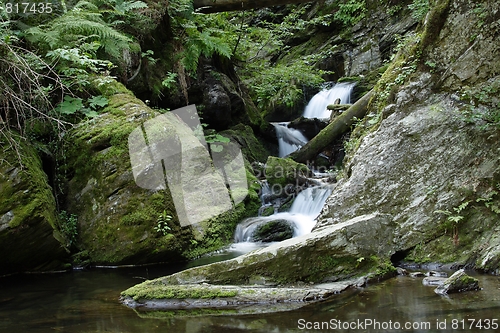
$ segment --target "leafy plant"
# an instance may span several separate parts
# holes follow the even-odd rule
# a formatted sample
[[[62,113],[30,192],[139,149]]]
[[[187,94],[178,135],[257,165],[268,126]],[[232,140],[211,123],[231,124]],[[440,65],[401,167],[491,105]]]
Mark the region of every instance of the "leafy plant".
[[[232,54],[231,42],[235,41],[230,37],[231,33],[223,29],[227,24],[221,27],[222,23],[218,18],[221,16],[209,16],[195,13],[193,7],[192,0],[174,0],[169,3],[168,14],[171,20],[173,29],[178,36],[178,40],[181,43],[183,51],[181,52],[180,61],[185,69],[190,73],[194,73],[197,68],[199,59],[201,55],[209,57],[216,53],[224,57],[230,58]]]
[[[95,96],[87,100],[88,107],[85,106],[82,98],[74,97],[66,95],[61,103],[59,103],[55,110],[58,114],[67,115],[72,115],[79,112],[88,117],[95,117],[98,115],[97,110],[107,105],[108,101],[106,97],[100,96]]]
[[[464,201],[458,206],[452,208],[455,212],[455,214],[454,214],[448,210],[437,210],[433,212],[436,213],[443,214],[447,216],[447,221],[452,222],[453,236],[452,235],[455,246],[459,244],[458,231],[458,223],[464,219],[464,216],[460,213],[467,208],[470,203],[470,201]]]
[[[226,143],[230,142],[230,139],[218,133],[213,133],[205,136],[205,139],[208,144],[210,144],[210,150],[213,152],[222,152],[223,150],[223,145],[215,144],[218,143]]]
[[[426,15],[430,8],[429,0],[413,0],[413,2],[412,3],[408,5],[408,7],[411,11],[411,13],[412,17],[419,21],[423,19]]]
[[[340,3],[338,11],[334,13],[334,18],[342,23],[347,26],[352,26],[354,25],[364,18],[367,11],[365,1],[363,0],[348,0],[348,1]]]
[[[256,100],[258,105],[261,109],[272,108],[280,105],[288,107],[292,107],[303,97],[303,87],[316,87],[325,80],[321,76],[327,72],[319,70],[312,71],[310,65],[303,60],[298,60],[290,65],[280,64],[275,67],[268,67],[262,70],[259,76],[249,80],[247,82],[256,95]]]
[[[483,198],[483,197],[477,199],[476,202],[483,202],[485,206],[491,210],[493,212],[497,214],[500,214],[500,207],[498,203],[492,200],[498,195],[498,191],[494,190],[493,190],[489,192],[487,196]],[[498,183],[497,187],[500,191],[500,183]]]
[[[112,24],[106,22],[103,17],[102,12],[97,5],[85,0],[81,0],[70,10],[46,24],[27,29],[25,33],[27,39],[39,48],[47,52],[59,49],[80,49],[86,45],[96,45],[99,51],[103,51],[111,61],[118,63],[124,63],[123,57],[124,51],[128,51],[139,48],[131,38],[113,28]]]
[[[154,51],[152,50],[146,50],[146,51],[141,53],[141,57],[147,59],[150,64],[154,64],[159,60],[153,57],[154,53]]]
[[[391,5],[391,6],[387,8],[387,14],[391,16],[395,15],[397,13],[401,10],[402,10],[402,6],[398,4],[396,5]]]
[[[172,220],[173,216],[169,215],[165,210],[158,216],[156,225],[154,228],[155,232],[161,233],[165,236],[168,235],[171,230],[170,225],[169,227],[168,222]]]
[[[462,120],[468,123],[478,124],[481,128],[485,130],[491,127],[500,127],[500,99],[498,95],[500,92],[500,79],[492,79],[479,86],[472,88],[465,86],[460,93],[460,99],[468,104],[461,108],[462,116]]]
[[[448,210],[437,210],[433,213],[439,213],[443,214],[447,216],[447,220],[451,222],[457,223],[464,219],[464,216],[460,215],[461,212],[466,208],[467,208],[470,203],[470,201],[464,201],[466,202],[462,202],[459,206],[453,208],[456,214],[455,215],[451,212]]]
[[[162,86],[163,86],[168,89],[172,88],[176,83],[177,73],[174,73],[168,72],[162,82]]]
[[[62,211],[59,214],[60,230],[67,242],[68,247],[75,244],[77,239],[78,233],[78,217],[74,214],[70,214],[66,211]]]

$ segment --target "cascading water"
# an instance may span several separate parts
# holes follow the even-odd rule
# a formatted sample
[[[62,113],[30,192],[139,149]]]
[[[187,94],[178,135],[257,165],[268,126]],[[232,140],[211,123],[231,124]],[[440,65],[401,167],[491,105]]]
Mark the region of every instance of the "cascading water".
[[[293,128],[289,128],[287,122],[283,122],[281,123],[273,123],[275,128],[279,146],[279,157],[283,157],[288,155],[299,149],[309,141],[299,130]]]
[[[331,193],[331,187],[327,186],[309,187],[298,194],[291,207],[289,212],[284,212],[276,213],[270,216],[259,216],[246,219],[238,225],[235,234],[235,243],[252,242],[252,237],[255,230],[258,226],[271,221],[278,220],[285,220],[290,222],[294,230],[294,237],[310,233],[315,224],[315,219],[319,214],[326,200]]]
[[[321,91],[312,98],[306,107],[303,114],[304,118],[317,118],[322,119],[329,118],[332,112],[326,108],[328,105],[333,104],[338,100],[342,104],[350,104],[351,102],[350,95],[351,97],[352,90],[356,83],[345,82],[336,84],[330,89]],[[289,122],[281,122],[279,123],[273,123],[275,128],[279,146],[279,157],[284,157],[299,149],[309,141],[299,130],[288,127]]]
[[[323,90],[316,94],[310,101],[306,107],[303,114],[304,118],[318,118],[320,119],[329,118],[331,113],[327,108],[328,105],[333,104],[339,99],[341,104],[351,104],[350,97],[355,83],[344,82],[336,84],[329,90]]]
[[[320,214],[325,202],[332,190],[330,186],[325,184],[320,186],[310,187],[300,192],[295,199],[291,207],[289,212],[284,212],[276,213],[270,216],[262,216],[247,218],[238,225],[235,234],[235,242],[230,249],[236,252],[246,252],[265,245],[253,242],[255,232],[258,227],[269,222],[281,220],[287,221],[289,225],[293,227],[293,236],[295,237],[310,233],[315,224],[316,217]],[[304,110],[303,116],[307,118],[329,118],[331,113],[326,107],[337,102],[341,104],[351,104],[350,96],[355,83],[338,83],[330,89],[321,91],[313,97]],[[289,128],[287,122],[273,123],[275,128],[279,146],[279,157],[284,157],[299,149],[308,142],[307,138],[297,129]],[[261,196],[262,205],[259,216],[264,209],[272,205],[272,201],[273,193],[267,182],[263,182]]]

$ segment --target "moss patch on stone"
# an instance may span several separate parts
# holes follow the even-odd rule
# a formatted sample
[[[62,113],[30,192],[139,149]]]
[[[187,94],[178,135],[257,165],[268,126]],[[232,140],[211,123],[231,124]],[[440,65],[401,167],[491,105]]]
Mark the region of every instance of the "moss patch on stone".
[[[35,149],[26,140],[15,133],[4,131],[0,137],[0,144],[3,148],[0,160],[0,251],[2,255],[0,259],[0,274],[26,270],[33,271],[41,270],[60,269],[64,267],[61,261],[69,259],[63,245],[65,242],[59,230],[59,223],[57,217],[55,200],[41,161]],[[11,142],[16,142],[17,146],[13,147]]]
[[[219,133],[232,139],[237,142],[240,146],[243,154],[250,163],[257,162],[264,163],[270,154],[266,149],[259,141],[256,137],[251,127],[243,124],[238,124],[230,129]]]
[[[121,297],[130,297],[137,301],[142,300],[167,299],[208,299],[232,297],[236,296],[238,292],[235,290],[224,290],[220,288],[208,288],[192,285],[193,286],[187,285],[182,286],[174,285],[163,285],[155,283],[144,283],[132,287],[121,293]]]
[[[79,229],[79,237],[77,241],[77,250],[86,252],[89,262],[104,264],[139,264],[151,262],[172,262],[194,258],[202,254],[218,249],[231,241],[236,224],[243,218],[258,211],[258,183],[251,174],[249,164],[245,163],[247,167],[241,166],[242,170],[247,176],[248,194],[235,191],[234,195],[244,200],[228,211],[196,224],[182,227],[169,189],[158,189],[152,190],[139,187],[135,182],[129,154],[128,139],[130,134],[145,122],[160,115],[132,95],[119,89],[114,95],[108,94],[109,103],[100,116],[77,125],[65,138],[64,153],[60,160],[63,165],[63,174],[67,178],[65,195],[66,199],[65,206],[69,213],[78,215]],[[191,138],[193,147],[200,150],[205,149],[197,140],[175,117],[167,117],[164,125],[168,127],[166,133],[177,133]],[[203,171],[214,166],[204,160],[197,160],[197,154],[193,152],[193,158],[187,162],[190,166],[200,162],[198,169]],[[155,231],[162,214],[173,216],[164,232]],[[246,144],[253,147],[255,139],[249,127],[243,127],[246,133],[240,136]]]
[[[270,186],[277,184],[283,187],[289,184],[295,184],[298,178],[310,176],[311,172],[307,166],[303,164],[296,162],[290,158],[281,158],[270,156],[267,160],[266,164],[265,175],[267,180]]]

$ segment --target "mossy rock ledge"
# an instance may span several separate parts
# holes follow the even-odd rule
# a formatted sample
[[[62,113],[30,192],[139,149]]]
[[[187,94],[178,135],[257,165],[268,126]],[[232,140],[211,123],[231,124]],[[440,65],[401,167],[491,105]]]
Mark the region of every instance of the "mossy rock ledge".
[[[290,158],[278,158],[280,157],[269,156],[266,163],[265,172],[265,176],[270,186],[276,185],[283,189],[289,184],[297,186],[304,185],[307,180],[306,178],[312,175],[311,170],[304,164],[298,163]]]
[[[57,270],[64,268],[64,261],[69,262],[69,256],[64,247],[65,242],[58,229],[58,224],[55,200],[48,182],[47,177],[43,170],[41,161],[35,149],[27,142],[15,134],[4,131],[0,137],[0,144],[3,148],[0,157],[0,275],[19,272]],[[15,149],[6,140],[6,135],[19,143]]]
[[[210,206],[212,211],[202,212],[204,202],[228,195],[226,187],[216,190],[205,183],[220,180],[221,175],[215,172],[207,151],[186,124],[172,113],[161,114],[151,109],[124,88],[116,89],[116,94],[107,93],[109,104],[100,116],[76,126],[66,137],[65,142],[66,210],[78,217],[79,233],[77,244],[80,258],[94,264],[142,264],[154,262],[172,262],[186,260],[219,248],[230,242],[235,226],[242,218],[255,213],[258,208],[257,188],[248,171],[243,166],[243,173],[247,173],[249,195],[238,193],[242,200],[235,206],[219,207],[215,204]],[[164,176],[162,186],[155,187],[143,183],[140,187],[136,180],[143,176],[146,166],[135,179],[129,149],[129,137],[134,130],[143,127],[144,133],[147,121],[160,116],[162,121],[149,123],[151,132],[147,133],[149,142],[158,136],[168,141],[168,146],[182,143],[182,149],[191,152],[187,158],[182,154],[182,169],[188,169],[200,177],[192,177],[187,185],[183,180],[182,186],[188,186],[198,199],[198,203],[185,201],[184,211],[177,210],[172,196],[178,194],[179,188],[167,188]],[[180,168],[176,154],[165,160],[165,168]],[[199,223],[180,223],[186,219],[204,215]],[[209,190],[213,192],[209,195],[205,194]],[[144,147],[136,150],[146,151]],[[146,165],[144,160],[138,162]]]
[[[418,62],[430,67],[418,67],[407,81],[396,89],[390,88],[398,74],[395,61],[383,75],[375,90],[379,99],[382,86],[390,96],[381,104],[371,103],[367,114],[379,118],[357,127],[366,133],[361,138],[351,135],[353,150],[347,157],[345,165],[345,177],[338,183],[318,219],[318,228],[374,211],[391,215],[396,227],[394,233],[398,249],[405,260],[419,263],[432,262],[449,263],[459,267],[473,268],[496,274],[500,274],[500,219],[493,206],[498,207],[499,202],[498,189],[500,185],[500,157],[498,147],[500,136],[497,124],[488,124],[479,114],[497,112],[498,94],[488,94],[490,87],[499,82],[498,67],[500,60],[499,44],[493,42],[499,31],[498,23],[492,17],[484,21],[472,12],[466,0],[437,1],[431,9],[418,50],[424,50]],[[500,4],[482,1],[478,7],[486,15],[500,10]],[[479,36],[465,55],[463,49],[463,31],[468,31],[471,36]],[[484,104],[476,108],[470,100],[482,98]],[[477,91],[464,99],[463,91]]]
[[[325,296],[318,289],[337,290],[339,285],[318,288],[317,284],[344,281],[351,286],[356,279],[367,275],[373,278],[385,277],[394,273],[394,269],[388,261],[393,252],[391,222],[386,215],[376,213],[358,217],[340,224],[326,227],[306,235],[286,240],[246,254],[233,259],[193,268],[168,276],[145,282],[128,289],[122,293],[122,299],[128,306],[160,306],[165,299],[185,300],[196,298],[186,293],[179,293],[178,288],[201,290],[197,298],[207,299],[207,307],[224,304],[224,297],[218,295],[210,296],[211,288],[226,290],[223,286],[233,285],[230,297],[241,297],[241,300],[231,299],[233,303],[244,302],[246,293],[253,288],[287,288],[298,285],[297,294],[290,294],[289,300],[298,302],[308,300],[299,288],[312,290],[310,301],[317,295],[318,300]],[[268,292],[263,291],[260,301],[266,303],[279,302],[280,290],[275,298],[271,297],[273,289]],[[311,286],[305,288],[305,283]]]

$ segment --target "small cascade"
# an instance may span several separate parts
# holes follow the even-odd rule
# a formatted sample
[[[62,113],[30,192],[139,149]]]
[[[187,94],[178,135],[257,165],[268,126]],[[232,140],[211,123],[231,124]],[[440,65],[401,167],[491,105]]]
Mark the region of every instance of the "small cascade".
[[[317,186],[315,187],[310,187],[300,192],[297,197],[294,201],[290,209],[290,213],[294,214],[300,214],[308,216],[314,216],[315,219],[320,213],[326,200],[331,193],[331,188],[328,186]]]
[[[299,149],[309,141],[299,130],[288,127],[289,122],[283,122],[281,123],[273,123],[276,130],[276,133],[279,145],[279,157],[283,157],[288,155]]]
[[[316,224],[316,220],[332,190],[332,186],[328,185],[330,174],[316,172],[314,178],[308,180],[309,185],[316,184],[316,186],[308,187],[297,194],[288,212],[276,212],[279,205],[275,205],[281,198],[275,194],[266,181],[261,182],[261,193],[260,197],[262,205],[258,216],[245,219],[237,225],[234,238],[235,243],[229,248],[230,251],[241,254],[265,246],[271,242],[277,241],[291,237],[293,230],[293,238],[310,233]],[[351,104],[350,96],[355,83],[338,83],[330,89],[321,91],[313,97],[306,107],[303,116],[307,118],[330,118],[331,111],[327,110],[328,105],[337,103],[344,104]],[[271,123],[275,128],[279,146],[279,157],[284,157],[299,149],[309,141],[299,130],[288,127],[289,122]],[[275,210],[271,216],[261,216],[265,210],[273,206]],[[272,228],[272,237],[268,237],[269,230],[265,228]],[[286,232],[286,237],[281,237],[281,232]],[[256,242],[255,239],[261,239],[263,242]]]
[[[306,107],[303,114],[304,118],[317,118],[322,119],[330,117],[331,111],[327,109],[327,106],[331,104],[335,104],[338,98],[340,100],[340,104],[350,104],[351,102],[350,98],[352,90],[356,83],[343,82],[334,85],[331,89],[327,90],[323,90],[316,94],[310,101]]]
[[[311,187],[304,190],[299,193],[291,207],[289,212],[284,212],[276,213],[272,215],[263,217],[261,216],[248,218],[243,221],[237,226],[235,234],[235,243],[251,242],[253,233],[258,226],[264,223],[277,220],[285,220],[290,222],[294,230],[294,237],[310,233],[315,224],[315,218],[319,215],[326,200],[331,193],[331,187],[327,185]]]
[[[260,207],[258,212],[258,216],[261,216],[264,210],[268,207],[273,206],[272,200],[273,196],[272,190],[271,189],[267,181],[268,180],[264,180],[260,182],[261,188],[260,198],[261,202],[261,207]]]

